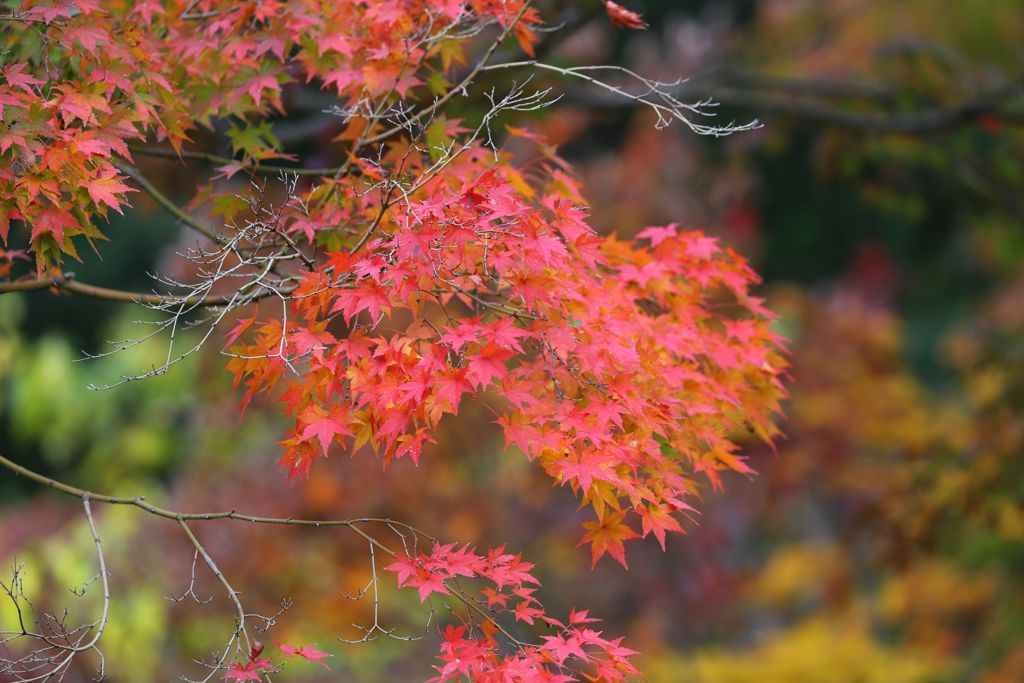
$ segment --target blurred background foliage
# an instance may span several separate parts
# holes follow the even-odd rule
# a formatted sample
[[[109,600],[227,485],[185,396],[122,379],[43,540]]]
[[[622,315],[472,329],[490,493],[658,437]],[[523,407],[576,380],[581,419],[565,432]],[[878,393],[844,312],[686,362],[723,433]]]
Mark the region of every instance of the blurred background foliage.
[[[450,540],[503,543],[537,563],[549,612],[587,606],[644,655],[645,681],[710,683],[1012,683],[1024,680],[1024,236],[1024,13],[1014,0],[636,0],[627,4],[652,23],[648,32],[615,31],[602,17],[599,2],[546,2],[567,27],[539,49],[552,62],[620,64],[666,80],[689,76],[681,91],[719,99],[724,119],[762,118],[763,129],[723,139],[699,139],[679,128],[656,132],[648,115],[569,83],[566,104],[529,121],[575,164],[599,230],[630,236],[646,225],[675,221],[711,232],[753,260],[792,347],[793,377],[784,438],[775,452],[750,444],[758,477],[728,480],[725,495],[708,493],[701,518],[663,554],[652,539],[633,548],[629,573],[604,562],[592,573],[575,545],[580,520],[568,493],[553,489],[519,456],[505,455],[487,409],[470,410],[450,424],[418,469],[404,461],[383,472],[373,457],[335,453],[306,481],[286,485],[274,466],[280,425],[270,404],[252,406],[242,419],[214,348],[158,378],[97,392],[89,389],[151,364],[165,351],[159,344],[80,363],[82,352],[102,352],[106,340],[138,336],[141,309],[38,293],[0,297],[0,453],[76,484],[191,510],[239,508],[272,516],[343,517],[387,513]],[[333,531],[252,528],[212,523],[197,529],[208,548],[253,604],[272,613],[286,596],[294,601],[274,635],[280,642],[315,642],[333,654],[334,675],[295,666],[285,679],[391,681],[427,678],[433,642],[342,645],[335,636],[359,637],[350,623],[367,623],[372,605],[344,598],[366,584],[370,570],[365,547]],[[192,556],[172,524],[106,508],[100,518],[115,590],[111,627],[104,639],[110,681],[177,679],[231,624],[230,607],[218,595],[210,605],[164,599],[187,589]],[[94,575],[91,539],[74,504],[7,475],[0,476],[0,562],[25,563],[33,596],[89,613],[97,596],[67,593]],[[173,253],[187,237],[138,195],[135,212],[113,223],[101,256],[77,267],[97,284],[146,290],[148,269],[173,270]],[[282,121],[279,137],[312,166],[323,165],[331,118],[309,115],[300,135]],[[387,623],[420,633],[428,616],[411,594],[384,595]],[[152,160],[146,174],[183,194],[204,171]],[[288,96],[297,109],[311,95],[300,88]],[[201,576],[199,594],[215,595],[215,584]]]

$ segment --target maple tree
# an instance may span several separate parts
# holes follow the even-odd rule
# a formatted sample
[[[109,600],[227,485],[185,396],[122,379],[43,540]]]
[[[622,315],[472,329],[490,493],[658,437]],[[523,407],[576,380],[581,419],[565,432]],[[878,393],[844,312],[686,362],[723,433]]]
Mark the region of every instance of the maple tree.
[[[653,535],[661,545],[693,509],[702,478],[719,488],[723,470],[750,474],[735,437],[746,430],[771,443],[786,364],[772,314],[751,290],[759,280],[742,257],[704,234],[675,225],[646,227],[632,242],[594,232],[578,180],[548,142],[517,120],[556,101],[556,87],[541,78],[572,79],[650,109],[661,128],[675,122],[698,133],[722,135],[752,127],[708,125],[709,103],[686,104],[666,85],[618,67],[563,67],[537,59],[543,16],[528,0],[284,2],[59,0],[7,4],[0,88],[0,235],[7,278],[17,258],[34,264],[34,272],[0,283],[1,291],[43,290],[142,303],[163,316],[142,341],[165,335],[168,349],[163,364],[115,384],[167,373],[177,362],[220,340],[244,410],[255,398],[273,397],[292,422],[279,463],[288,479],[315,476],[316,461],[334,450],[355,453],[367,445],[386,465],[407,457],[416,464],[444,418],[474,399],[492,411],[507,441],[592,511],[579,545],[589,545],[593,565],[606,554],[627,566],[625,540]],[[481,555],[469,547],[433,542],[429,554],[406,542],[430,538],[415,528],[379,518],[302,522],[347,527],[394,561],[385,568],[422,599],[453,594],[464,604],[463,624],[444,630],[435,680],[618,681],[635,672],[629,648],[593,629],[588,611],[574,611],[565,622],[545,614],[529,564],[500,547]],[[89,248],[102,253],[102,220],[144,194],[199,235],[185,255],[190,277],[163,277],[159,293],[143,295],[82,284],[64,267]],[[89,501],[129,505],[176,521],[237,609],[236,628],[206,677],[258,681],[278,669],[246,624],[266,632],[276,618],[251,616],[188,524],[224,517],[271,524],[296,522],[230,513],[183,513],[63,485],[57,488],[82,499],[97,549],[105,598],[109,589]],[[273,123],[289,117],[289,98],[300,87],[330,95],[338,166],[309,167],[278,140]],[[96,625],[68,632],[14,634],[42,641],[32,659],[13,659],[8,671],[24,681],[62,674],[76,654],[96,649],[106,613]],[[214,167],[184,209],[145,176],[143,160],[154,156]],[[539,643],[523,642],[501,625],[500,617],[556,629]],[[645,28],[641,16],[609,0],[603,8],[616,27]],[[314,645],[281,645],[280,654],[330,667]],[[229,156],[192,149],[196,139],[219,132]],[[404,550],[393,550],[363,528],[382,524],[399,536]],[[203,330],[196,345],[182,349],[175,333],[186,326]],[[455,114],[456,99],[472,94],[478,108]],[[480,599],[460,586],[460,578],[484,583]],[[40,481],[40,476],[5,459],[5,466]],[[527,58],[501,60],[512,45]],[[21,593],[8,586],[7,595],[18,606]]]

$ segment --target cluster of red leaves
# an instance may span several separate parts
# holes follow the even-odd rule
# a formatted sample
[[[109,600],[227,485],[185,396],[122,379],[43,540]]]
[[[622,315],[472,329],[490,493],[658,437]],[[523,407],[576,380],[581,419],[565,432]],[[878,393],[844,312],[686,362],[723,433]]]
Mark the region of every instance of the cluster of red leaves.
[[[497,420],[507,439],[560,483],[569,485],[597,515],[583,540],[592,546],[594,562],[607,551],[625,565],[622,541],[637,535],[626,516],[635,516],[644,536],[652,532],[663,545],[667,531],[681,531],[677,517],[692,509],[685,499],[696,489],[692,474],[702,473],[718,486],[720,470],[751,471],[736,452],[734,432],[747,428],[768,441],[775,432],[771,419],[782,393],[779,377],[784,367],[770,315],[747,289],[757,280],[741,258],[698,232],[679,232],[675,225],[643,231],[649,246],[598,237],[586,222],[582,201],[565,172],[542,166],[532,185],[511,165],[496,165],[487,150],[470,149],[381,222],[360,253],[335,252],[296,290],[287,321],[246,319],[232,332],[231,341],[248,330],[250,341],[235,345],[229,367],[250,397],[274,389],[295,421],[281,463],[291,475],[306,475],[316,457],[336,442],[353,451],[368,443],[388,461],[406,456],[416,462],[443,416],[458,413],[465,397],[493,395],[503,404]],[[298,376],[288,370],[301,360],[305,368]]]
[[[503,654],[497,637],[498,628],[493,621],[486,621],[477,628],[467,624],[447,627],[439,656],[438,676],[430,681],[438,683],[463,680],[499,683],[566,683],[582,679],[613,683],[638,672],[628,660],[636,652],[621,646],[621,639],[609,640],[587,625],[597,622],[584,611],[572,611],[566,623],[547,616],[534,594],[539,583],[530,572],[533,566],[501,548],[491,549],[485,557],[465,547],[436,544],[429,554],[421,553],[416,557],[401,555],[385,569],[396,573],[399,585],[417,588],[422,602],[435,593],[447,596],[452,590],[447,583],[458,578],[481,579],[489,584],[482,591],[488,607],[495,615],[510,614],[515,620],[531,625],[538,621],[558,630],[556,634],[544,636],[540,645],[518,643],[512,654]]]
[[[227,335],[233,356],[228,369],[246,390],[244,403],[261,394],[276,394],[293,420],[281,462],[290,476],[307,475],[315,459],[336,444],[353,451],[368,443],[386,462],[407,457],[416,463],[443,416],[457,414],[467,397],[485,399],[507,439],[560,484],[568,486],[595,515],[583,538],[595,562],[606,553],[626,565],[624,540],[652,533],[664,547],[667,532],[680,532],[700,473],[719,486],[719,471],[751,472],[737,452],[736,433],[746,430],[770,441],[785,365],[769,314],[749,291],[757,278],[740,257],[699,232],[681,231],[674,225],[646,229],[639,244],[595,235],[571,171],[542,140],[514,128],[511,137],[541,150],[532,160],[480,145],[478,133],[440,115],[423,121],[424,130],[386,130],[387,122],[352,114],[337,140],[354,151],[346,168],[305,188],[284,212],[279,228],[317,249],[281,309],[256,311]],[[0,237],[6,244],[11,217],[30,226],[29,245],[41,270],[76,252],[73,237],[101,238],[92,220],[124,205],[127,186],[112,158],[132,158],[126,141],[155,137],[180,150],[194,126],[228,120],[235,161],[219,171],[227,177],[260,160],[279,155],[267,116],[282,111],[282,85],[294,80],[315,83],[347,102],[395,104],[399,98],[451,91],[445,76],[464,59],[465,37],[490,24],[509,30],[530,53],[539,16],[524,0],[342,0],[326,3],[316,0],[28,1],[15,10],[17,19],[32,26],[40,40],[2,39],[8,62],[0,73]],[[640,29],[641,17],[609,1],[604,5],[615,24]],[[217,195],[211,186],[200,196],[222,200],[218,210],[230,223],[232,187]],[[498,657],[485,641],[475,641],[480,660]],[[521,615],[532,616],[529,595],[519,595]],[[471,646],[462,637],[451,638],[450,652]],[[359,145],[380,136],[372,151]]]
[[[242,662],[234,662],[229,665],[224,677],[225,680],[241,683],[245,681],[263,681],[265,675],[278,670],[280,667],[267,658],[263,656],[264,646],[260,641],[255,641],[249,651],[248,661]],[[290,657],[297,657],[320,665],[329,670],[331,669],[323,660],[331,655],[316,649],[315,645],[310,645],[298,647],[279,643],[278,647],[283,654]]]
[[[385,211],[392,189],[367,191],[346,179],[326,179],[286,220],[285,230],[321,244],[324,233],[337,231],[343,246],[355,229],[375,234],[354,253],[340,249],[305,275],[287,320],[243,321],[231,336],[232,342],[251,325],[255,339],[240,345],[230,368],[252,395],[280,388],[287,412],[296,418],[282,461],[291,474],[306,474],[315,456],[335,442],[381,448],[385,458],[418,457],[442,416],[457,413],[464,397],[495,389],[506,405],[499,419],[507,439],[580,496],[597,514],[585,537],[596,560],[607,551],[625,565],[622,541],[637,535],[626,514],[637,516],[643,535],[679,531],[693,472],[703,472],[718,484],[718,470],[750,471],[736,454],[732,434],[743,427],[770,439],[782,365],[767,313],[746,290],[756,279],[740,258],[699,234],[668,228],[645,231],[650,247],[599,238],[587,224],[582,200],[563,163],[550,155],[528,174],[473,144],[439,166],[432,152],[399,137],[386,144],[378,164],[358,160],[359,172],[369,180],[382,180],[389,165],[419,180]],[[62,251],[76,255],[72,237],[101,238],[91,219],[124,205],[126,187],[111,156],[131,157],[125,141],[151,133],[179,148],[191,127],[218,117],[259,117],[281,107],[281,85],[295,78],[314,80],[350,100],[406,92],[463,58],[460,49],[411,40],[428,25],[471,21],[516,24],[521,45],[530,48],[529,25],[540,20],[521,1],[290,2],[93,2],[26,2],[17,12],[44,37],[43,43],[6,38],[4,48],[13,55],[0,83],[0,237],[6,242],[10,217],[31,225],[30,247],[40,268],[58,262]],[[234,129],[239,165],[276,154],[265,124]],[[453,143],[465,129],[441,118],[438,136]],[[636,24],[629,13],[610,1],[606,7],[618,23]],[[285,376],[298,360],[307,365],[298,376]],[[357,119],[343,137],[363,132]],[[720,315],[723,305],[740,315]]]
[[[263,128],[252,122],[274,111],[282,112],[282,85],[295,80],[313,81],[342,98],[374,98],[392,91],[401,96],[424,84],[426,74],[464,59],[460,40],[421,44],[413,40],[426,26],[445,28],[492,21],[507,27],[523,12],[515,26],[515,37],[528,50],[536,39],[529,27],[540,20],[535,10],[524,8],[524,0],[392,0],[388,2],[297,0],[168,0],[26,0],[4,21],[25,27],[33,39],[26,40],[22,31],[8,31],[0,40],[6,63],[0,70],[0,241],[6,244],[12,218],[26,223],[39,270],[60,262],[63,253],[79,258],[72,238],[80,235],[90,242],[104,237],[91,221],[125,205],[129,187],[112,162],[114,155],[131,160],[128,142],[152,135],[180,150],[194,126],[234,117],[232,143],[243,161],[224,170],[229,174],[251,160],[278,156]]]

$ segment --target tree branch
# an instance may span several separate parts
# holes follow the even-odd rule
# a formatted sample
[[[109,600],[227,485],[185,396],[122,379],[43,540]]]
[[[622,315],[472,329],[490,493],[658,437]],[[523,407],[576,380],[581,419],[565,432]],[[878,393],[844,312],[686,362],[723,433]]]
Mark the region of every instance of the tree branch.
[[[184,305],[190,307],[214,307],[225,306],[237,303],[232,296],[199,296],[177,297],[173,295],[147,294],[103,287],[87,284],[76,280],[74,273],[70,272],[57,276],[43,276],[31,279],[21,279],[8,282],[0,282],[0,295],[7,293],[34,291],[52,288],[78,295],[111,301],[137,303],[153,305]],[[244,303],[249,303],[272,295],[273,291],[263,291],[248,297]]]
[[[742,83],[730,84],[721,82],[693,80],[679,85],[671,91],[674,97],[709,97],[722,104],[752,109],[760,113],[794,117],[843,127],[883,133],[919,134],[946,130],[973,123],[981,116],[991,113],[1007,124],[1024,125],[1024,110],[1009,107],[1010,101],[1019,95],[1022,85],[1019,80],[973,98],[959,105],[933,106],[905,112],[880,109],[879,105],[895,98],[895,93],[874,85],[854,84],[817,80],[804,82],[797,80],[762,80],[752,76],[737,78]],[[642,102],[593,92],[571,91],[566,96],[567,101],[587,106],[615,109],[639,106]],[[852,102],[851,106],[843,107],[831,101],[836,99]],[[870,103],[872,110],[856,109],[857,103]]]
[[[221,244],[225,242],[224,238],[218,234],[212,229],[191,216],[179,207],[162,193],[146,178],[135,168],[126,163],[118,161],[112,161],[113,165],[123,173],[131,178],[164,209],[178,220],[216,243]]]
[[[368,524],[382,524],[401,527],[432,542],[437,539],[407,524],[387,518],[356,518],[340,520],[316,520],[266,517],[239,513],[235,510],[218,512],[183,513],[153,505],[145,501],[144,497],[121,497],[97,493],[61,482],[30,470],[0,455],[0,465],[19,475],[60,492],[83,500],[136,507],[155,516],[175,521],[184,528],[187,521],[205,521],[223,519],[273,525],[313,527],[343,527],[347,528],[384,553],[394,558],[399,557],[396,552],[359,527]],[[524,644],[498,622],[490,613],[454,584],[446,583],[449,590],[464,604],[492,624],[511,642],[520,645]],[[196,549],[205,554],[197,544]]]
[[[182,160],[187,159],[202,161],[212,164],[226,165],[239,162],[238,160],[208,153],[187,151],[179,153],[171,149],[131,145],[128,147],[133,153],[153,157]],[[330,168],[308,168],[258,164],[241,165],[241,170],[260,174],[277,175],[281,173],[303,176],[322,176],[333,175],[338,171],[338,167]]]

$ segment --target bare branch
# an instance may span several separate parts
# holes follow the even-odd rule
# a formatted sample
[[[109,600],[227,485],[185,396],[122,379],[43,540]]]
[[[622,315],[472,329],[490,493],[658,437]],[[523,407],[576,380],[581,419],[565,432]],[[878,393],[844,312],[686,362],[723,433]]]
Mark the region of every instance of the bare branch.
[[[216,307],[229,305],[233,302],[234,296],[192,296],[180,297],[168,294],[147,294],[90,285],[77,280],[73,272],[67,272],[58,276],[21,279],[8,282],[0,282],[0,294],[19,292],[36,291],[51,288],[82,296],[112,301],[160,306],[185,304],[189,306],[204,307]],[[246,304],[272,295],[271,291],[264,291],[247,298]]]

